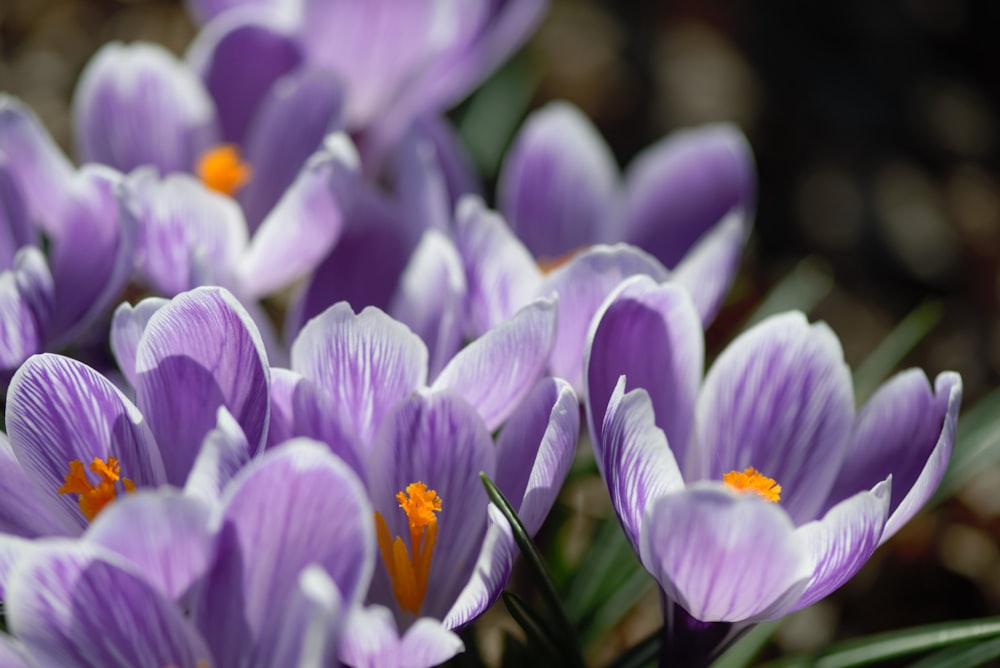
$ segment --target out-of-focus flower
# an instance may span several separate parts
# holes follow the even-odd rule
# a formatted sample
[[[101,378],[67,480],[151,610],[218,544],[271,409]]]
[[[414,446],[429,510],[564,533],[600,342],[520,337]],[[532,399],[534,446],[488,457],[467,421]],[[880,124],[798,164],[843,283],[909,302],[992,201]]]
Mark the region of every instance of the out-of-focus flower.
[[[949,459],[961,397],[961,379],[953,372],[940,373],[932,388],[922,370],[907,370],[888,380],[856,414],[851,378],[837,337],[824,324],[810,325],[799,312],[772,317],[738,337],[718,358],[702,381],[703,341],[698,315],[685,290],[638,276],[626,282],[605,302],[591,332],[587,359],[588,417],[598,463],[627,537],[664,592],[664,662],[701,666],[753,622],[777,618],[821,599],[847,581],[865,563],[873,551],[911,518],[935,490]]]
[[[518,47],[539,22],[547,6],[546,0],[495,0],[464,2],[445,0],[417,0],[402,4],[388,0],[347,1],[189,0],[188,9],[204,26],[190,50],[189,60],[200,73],[219,108],[223,134],[227,141],[241,142],[262,95],[281,80],[324,72],[343,84],[345,127],[355,135],[363,132],[362,151],[367,161],[395,144],[416,118],[434,116],[461,99]]]
[[[367,601],[375,607],[359,613],[357,633],[350,632],[341,653],[351,665],[378,665],[377,648],[408,646],[407,633],[418,633],[448,656],[457,650],[451,635],[440,631],[458,628],[480,615],[496,598],[508,578],[516,548],[502,516],[492,514],[478,475],[481,471],[493,478],[516,506],[530,531],[538,530],[568,470],[578,433],[577,397],[563,381],[541,378],[553,339],[555,306],[541,299],[455,354],[428,387],[428,351],[421,338],[374,307],[355,314],[346,303],[336,305],[308,323],[292,346],[292,370],[273,370],[271,439],[279,441],[296,435],[322,440],[356,468],[366,485],[374,508],[381,559]],[[490,433],[505,423],[495,445]]]
[[[229,432],[238,435],[240,444],[234,456],[243,463],[264,448],[269,418],[269,373],[262,343],[248,314],[231,295],[219,288],[203,288],[169,300],[147,301],[134,309],[126,305],[116,315],[112,339],[123,373],[135,390],[135,404],[102,375],[79,361],[52,354],[32,356],[20,367],[11,382],[6,409],[7,436],[0,443],[0,463],[3,497],[0,528],[6,533],[28,537],[79,534],[110,502],[134,489],[165,484],[184,485],[200,452],[206,435],[219,426],[219,407],[224,408]]]
[[[157,666],[204,667],[334,665],[348,612],[366,594],[376,557],[371,506],[356,475],[322,445],[302,439],[272,450],[240,471],[214,504],[170,488],[139,491],[105,509],[78,540],[55,539],[28,541],[2,536],[2,588],[9,636],[0,636],[0,652],[13,666],[116,667]]]

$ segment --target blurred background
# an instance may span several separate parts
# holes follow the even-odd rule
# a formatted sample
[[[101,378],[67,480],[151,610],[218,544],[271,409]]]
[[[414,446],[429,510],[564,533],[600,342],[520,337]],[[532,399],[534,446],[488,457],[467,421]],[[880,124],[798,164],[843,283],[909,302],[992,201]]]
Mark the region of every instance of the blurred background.
[[[756,309],[796,306],[829,323],[842,339],[849,364],[859,371],[859,398],[892,369],[921,365],[931,378],[946,368],[961,372],[965,385],[964,416],[959,426],[962,449],[976,454],[952,473],[938,502],[880,550],[857,577],[831,598],[788,619],[778,628],[764,655],[809,650],[838,639],[916,624],[1000,614],[1000,440],[1000,397],[991,393],[1000,378],[1000,114],[1000,4],[992,0],[865,0],[828,3],[723,1],[553,0],[548,17],[520,54],[452,113],[491,192],[501,154],[526,113],[552,99],[570,99],[595,121],[624,167],[639,150],[675,128],[720,120],[735,121],[747,134],[757,157],[760,185],[755,232],[730,302],[709,333],[710,354],[731,338]],[[71,147],[69,104],[77,76],[91,55],[107,40],[153,40],[182,55],[195,31],[179,2],[167,0],[0,0],[0,88],[31,104],[63,147]],[[599,479],[584,473],[573,478],[545,537],[557,569],[572,573],[612,512]],[[589,645],[588,660],[600,666],[660,624],[655,594],[648,582],[627,599],[627,612]],[[483,654],[498,642],[489,630],[481,633]],[[512,628],[497,611],[498,628]]]

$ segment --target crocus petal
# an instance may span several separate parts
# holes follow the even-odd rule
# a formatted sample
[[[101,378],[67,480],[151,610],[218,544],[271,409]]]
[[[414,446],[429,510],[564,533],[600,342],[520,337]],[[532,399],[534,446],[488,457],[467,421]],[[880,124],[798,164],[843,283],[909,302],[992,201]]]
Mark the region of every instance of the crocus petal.
[[[82,73],[73,100],[74,123],[77,149],[82,161],[104,163],[126,172],[143,165],[154,165],[163,175],[177,171],[192,171],[202,153],[217,142],[215,110],[211,99],[195,74],[162,47],[149,43],[108,43],[94,56]]]
[[[261,339],[249,315],[234,297],[222,288],[199,288],[176,297],[152,316],[139,343],[136,356],[137,401],[158,441],[166,447],[164,460],[168,481],[180,487],[185,481],[206,434],[215,427],[218,407],[224,404],[240,424],[254,453],[263,447],[269,415],[269,368]]]
[[[131,216],[123,215],[115,193],[121,178],[117,172],[95,165],[88,165],[80,170],[69,194],[63,214],[64,227],[59,236],[53,238],[50,256],[54,286],[54,304],[50,335],[54,340],[53,345],[58,346],[92,323],[120,294],[133,270],[133,251],[136,241],[136,228]]]
[[[0,635],[0,668],[36,668],[35,664],[29,660],[23,645],[14,639],[4,634]]]
[[[522,127],[504,161],[499,178],[498,193],[499,208],[517,235],[534,256],[554,259],[585,246],[610,241],[607,226],[619,189],[618,169],[610,149],[590,122],[578,109],[567,103],[557,101],[532,114]]]
[[[782,509],[752,495],[737,495],[713,483],[662,496],[647,511],[640,540],[642,561],[658,581],[668,597],[676,601],[699,620],[736,622],[761,615],[790,591],[800,590],[814,570],[806,545],[799,540],[788,516]]]
[[[464,336],[464,311],[466,300],[466,282],[461,258],[448,237],[435,230],[428,230],[411,257],[389,309],[392,316],[408,326],[424,340],[429,350],[429,374],[435,377],[461,346]]]
[[[499,215],[486,209],[479,197],[467,196],[459,202],[456,215],[456,242],[464,262],[469,292],[468,327],[473,336],[478,336],[511,317],[519,309],[530,302],[537,292],[542,276],[530,253],[514,235]]]
[[[13,174],[8,160],[0,147],[0,271],[11,268],[16,254],[21,247],[36,244],[38,236],[28,210],[27,205]]]
[[[457,392],[476,409],[490,430],[496,429],[513,411],[544,373],[553,344],[556,330],[556,305],[552,300],[540,299],[522,309],[509,320],[492,329],[457,353],[443,370],[432,385],[434,389],[451,388]]]
[[[219,406],[216,427],[206,435],[185,484],[184,491],[186,495],[213,504],[219,500],[225,487],[235,475],[250,459],[250,448],[242,428],[225,406]]]
[[[202,26],[206,26],[202,33],[211,31],[211,27],[205,25],[210,23],[218,16],[236,9],[241,13],[247,10],[266,10],[280,5],[282,0],[185,0],[184,5],[193,18]],[[214,26],[225,22],[213,22]]]
[[[350,614],[338,654],[342,662],[356,668],[377,668],[381,666],[397,666],[401,668],[423,668],[440,664],[465,650],[461,639],[436,620],[421,616],[400,638],[396,623],[391,612],[382,605],[356,609]]]
[[[431,141],[418,133],[410,131],[402,140],[396,150],[393,174],[394,188],[401,205],[410,215],[420,219],[422,228],[446,231],[450,221],[452,207],[442,167],[438,160],[435,147]]]
[[[579,433],[579,402],[571,387],[562,379],[546,378],[539,382],[504,426],[497,440],[497,470],[495,482],[514,507],[527,531],[533,535],[539,530],[565,480],[576,449]]]
[[[324,259],[338,239],[344,227],[345,204],[349,208],[353,190],[358,187],[359,157],[347,135],[335,134],[327,137],[321,149],[314,154],[258,229],[246,254],[242,259],[238,268],[241,287],[251,295],[265,295],[282,288],[310,272]]]
[[[109,668],[133,668],[137,666],[176,666],[180,668],[197,668],[198,662],[210,663],[212,658],[204,644],[176,606],[127,565],[93,546],[59,544],[34,550],[15,567],[5,600],[8,626],[42,666],[98,665]]]
[[[669,268],[674,268],[699,238],[736,206],[752,211],[754,205],[756,178],[752,152],[744,136],[736,127],[729,125],[711,125],[672,134],[647,149],[635,159],[626,172],[627,189],[624,222],[625,240],[643,248],[654,255]]]
[[[480,194],[482,186],[471,158],[455,129],[445,117],[437,115],[424,115],[417,119],[410,125],[409,135],[420,140],[419,144],[430,145],[433,150],[433,161],[442,176],[448,199],[448,211],[452,211],[461,197],[467,194]]]
[[[162,306],[170,302],[166,299],[155,297],[150,297],[143,300],[133,307],[129,302],[122,302],[114,312],[109,335],[110,345],[119,368],[123,375],[132,387],[136,387],[136,374],[135,370],[136,356],[139,341],[150,319]]]
[[[744,209],[735,209],[728,214],[699,240],[695,244],[682,259],[670,277],[673,281],[687,289],[695,303],[703,325],[707,326],[714,318],[722,304],[738,268],[750,229],[749,219]]]
[[[426,383],[427,349],[421,340],[407,328],[377,309],[368,308],[355,316],[349,304],[343,302],[333,306],[307,324],[292,345],[292,367],[330,395],[336,405],[344,406],[344,413],[363,443],[368,443],[391,406]]]
[[[187,54],[187,60],[195,71],[199,73],[216,106],[222,139],[227,142],[242,144],[255,112],[275,82],[301,65],[303,57],[295,37],[272,22],[264,22],[264,16],[241,11],[241,20],[227,20],[214,22],[198,33]],[[212,0],[189,0],[188,5],[199,16],[217,13],[205,10]],[[271,0],[255,3],[251,0],[238,0],[239,5],[270,4]]]
[[[270,419],[266,447],[271,447],[290,439],[295,435],[295,417],[294,398],[297,386],[304,380],[300,374],[287,369],[272,367],[270,371],[271,382],[270,393]]]
[[[322,69],[304,68],[287,75],[276,82],[261,102],[247,133],[246,144],[246,158],[253,170],[252,179],[240,196],[251,230],[256,229],[259,223],[278,201],[311,155],[322,148],[324,136],[342,127],[343,91],[339,81],[330,73]]]
[[[56,497],[50,491],[39,488],[18,462],[6,436],[0,431],[0,498],[5,500],[0,506],[0,531],[3,535],[22,536],[28,538],[50,535],[71,535],[78,532],[77,522],[71,520],[55,505]]]
[[[375,510],[384,518],[390,536],[409,537],[411,532],[405,514],[400,508],[396,496],[414,482],[419,482],[436,491],[443,508],[437,518],[437,536],[429,573],[426,596],[420,609],[420,614],[440,619],[446,615],[471,577],[487,528],[487,497],[479,477],[481,471],[493,477],[495,465],[494,445],[481,419],[467,403],[451,392],[439,392],[427,395],[416,395],[402,401],[386,419],[377,435],[368,459],[369,492]],[[388,576],[383,563],[378,567],[370,601],[397,606],[388,584]]]
[[[444,619],[444,626],[449,629],[456,630],[463,628],[492,606],[496,602],[510,578],[515,558],[519,549],[514,539],[509,523],[496,506],[490,504],[488,508],[489,514],[489,527],[471,579],[461,593]]]
[[[58,232],[61,228],[61,211],[64,204],[64,196],[73,178],[73,166],[55,143],[33,111],[15,97],[0,92],[0,153],[7,157],[7,166],[15,180],[33,221],[50,235]]]
[[[644,388],[652,401],[657,425],[664,432],[674,454],[681,461],[685,460],[694,414],[694,408],[703,368],[704,343],[698,315],[687,293],[671,283],[658,284],[647,276],[636,276],[626,280],[610,295],[594,318],[585,353],[588,415],[595,438],[599,440],[605,405],[621,374],[627,377],[627,389]]]
[[[350,417],[347,413],[345,406],[340,405],[327,392],[305,378],[300,377],[290,401],[293,413],[292,436],[297,437],[307,437],[324,443],[336,455],[355,471],[364,482],[366,476],[363,454],[367,444],[359,441]]]
[[[54,280],[44,255],[37,247],[22,247],[15,256],[13,265],[15,279],[20,295],[29,307],[39,325],[40,332],[47,335],[50,328],[49,324],[52,320],[55,296]]]
[[[375,556],[372,510],[363,487],[352,471],[317,442],[301,439],[265,453],[263,457],[249,464],[233,481],[223,502],[219,557],[209,573],[201,600],[195,605],[195,618],[208,637],[222,666],[247,661],[269,644],[268,635],[277,629],[289,602],[295,599],[302,570],[314,563],[327,572],[349,605],[357,601],[367,588]],[[249,637],[238,638],[234,633],[234,621],[244,620]]]
[[[290,666],[315,667],[336,665],[337,646],[347,615],[342,597],[335,583],[323,569],[316,565],[309,565],[301,572],[296,590],[275,628],[266,630],[267,636],[263,641],[263,650],[253,656],[255,664],[262,666]]]
[[[96,458],[105,460],[111,455],[119,459],[122,477],[130,479],[138,486],[161,484],[166,479],[158,451],[138,410],[113,384],[88,366],[71,359],[51,354],[30,357],[14,376],[9,391],[6,412],[6,423],[13,451],[26,472],[42,490],[54,494],[64,483],[71,461],[78,460],[87,466]],[[82,528],[85,521],[73,495],[58,495],[58,506]]]
[[[11,375],[23,361],[31,355],[41,351],[44,345],[44,334],[29,304],[18,288],[15,273],[9,270],[0,272],[0,386],[9,381]]]
[[[211,506],[171,488],[162,488],[156,491],[143,491],[131,494],[111,505],[97,517],[83,537],[86,542],[100,546],[123,557],[152,585],[163,595],[177,602],[205,572],[211,562],[214,535],[209,524]]]
[[[845,458],[854,412],[853,386],[838,338],[823,322],[810,326],[803,314],[795,312],[771,317],[738,337],[717,359],[707,375],[696,405],[695,442],[682,466],[692,479],[722,480],[725,473],[752,467],[781,485],[781,504],[797,524],[817,518]]]
[[[625,379],[621,378],[610,396],[600,436],[593,438],[596,460],[609,489],[612,502],[627,537],[635,549],[639,551],[642,524],[650,507],[661,496],[684,488],[684,482],[674,456],[663,433],[656,425],[652,404],[645,390],[640,389],[624,394]]]
[[[849,580],[864,564],[878,546],[889,511],[889,503],[892,481],[886,480],[875,486],[872,490],[860,492],[833,507],[822,519],[805,524],[797,529],[797,533],[808,547],[816,567],[809,584],[793,609],[801,609],[823,598]]]
[[[593,318],[606,298],[622,280],[630,276],[641,274],[650,276],[658,283],[666,279],[667,273],[657,260],[639,249],[620,244],[613,246],[596,246],[572,258],[569,262],[548,275],[539,289],[539,294],[549,296],[558,295],[558,331],[550,362],[552,374],[568,380],[580,396],[585,396],[584,373],[584,356],[587,344],[587,335]]]

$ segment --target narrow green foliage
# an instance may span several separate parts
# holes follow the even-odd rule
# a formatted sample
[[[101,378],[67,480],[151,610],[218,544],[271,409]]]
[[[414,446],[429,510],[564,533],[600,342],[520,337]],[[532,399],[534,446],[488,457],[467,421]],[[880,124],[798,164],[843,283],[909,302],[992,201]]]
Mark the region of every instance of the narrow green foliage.
[[[747,321],[745,328],[749,327],[772,315],[790,310],[800,310],[807,313],[817,306],[832,290],[834,283],[828,266],[818,258],[810,256],[800,261],[793,270],[778,282],[770,291]]]

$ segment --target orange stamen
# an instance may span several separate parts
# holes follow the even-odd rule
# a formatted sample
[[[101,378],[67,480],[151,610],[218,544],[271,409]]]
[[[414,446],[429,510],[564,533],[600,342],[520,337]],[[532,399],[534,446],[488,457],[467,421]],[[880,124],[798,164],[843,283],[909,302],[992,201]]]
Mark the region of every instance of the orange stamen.
[[[735,470],[725,474],[722,480],[736,491],[744,493],[755,493],[771,503],[780,501],[781,485],[777,484],[775,480],[765,476],[752,467],[750,467],[741,472]]]
[[[430,568],[437,534],[437,513],[442,511],[442,502],[435,490],[430,490],[420,481],[407,486],[404,492],[399,492],[396,498],[407,517],[410,531],[410,547],[408,551],[402,537],[391,537],[386,521],[380,513],[375,513],[376,534],[382,559],[392,581],[395,598],[402,610],[417,614],[426,595]]]
[[[94,486],[87,477],[83,464],[80,460],[74,460],[69,463],[69,471],[65,477],[64,484],[57,490],[57,494],[77,494],[80,510],[88,521],[92,521],[105,506],[116,498],[117,494],[115,483],[120,480],[127,493],[136,490],[133,481],[120,478],[120,466],[117,458],[109,457],[106,461],[96,458],[90,464],[89,469],[99,477],[99,482]]]
[[[562,255],[553,258],[545,257],[536,259],[536,264],[539,270],[544,274],[548,274],[566,264],[574,257],[589,248],[588,246],[581,246],[570,251]]]
[[[227,195],[232,196],[248,182],[253,174],[249,165],[241,160],[238,147],[233,144],[222,144],[206,151],[199,159],[196,168],[196,173],[207,187]]]

